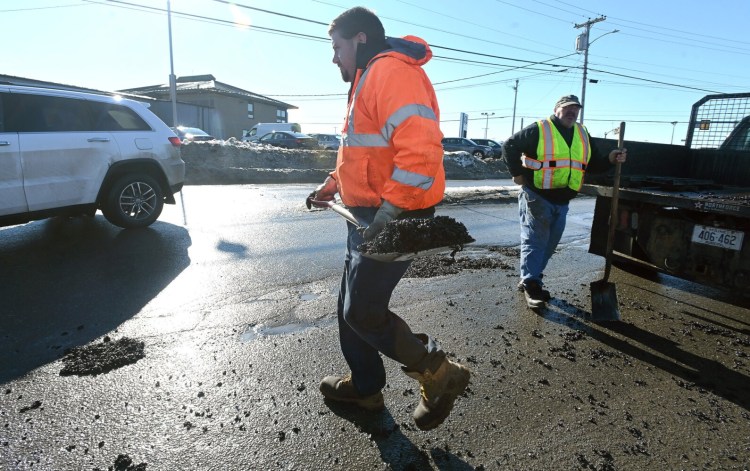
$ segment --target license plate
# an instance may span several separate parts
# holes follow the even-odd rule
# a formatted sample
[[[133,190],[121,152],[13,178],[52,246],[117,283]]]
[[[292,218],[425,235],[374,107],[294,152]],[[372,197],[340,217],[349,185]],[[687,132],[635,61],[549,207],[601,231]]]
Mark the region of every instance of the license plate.
[[[692,242],[704,244],[732,250],[739,251],[741,250],[745,232],[725,229],[709,226],[695,225],[692,236]]]

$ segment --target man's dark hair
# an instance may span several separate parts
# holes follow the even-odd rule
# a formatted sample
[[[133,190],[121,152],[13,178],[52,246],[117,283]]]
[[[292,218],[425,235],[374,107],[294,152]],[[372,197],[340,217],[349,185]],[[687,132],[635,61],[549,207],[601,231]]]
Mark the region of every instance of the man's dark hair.
[[[380,45],[385,43],[385,35],[384,28],[381,22],[374,12],[364,7],[353,7],[340,15],[332,21],[328,31],[329,36],[334,32],[338,32],[344,39],[350,39],[360,32],[364,32],[367,37],[367,42],[373,45]]]

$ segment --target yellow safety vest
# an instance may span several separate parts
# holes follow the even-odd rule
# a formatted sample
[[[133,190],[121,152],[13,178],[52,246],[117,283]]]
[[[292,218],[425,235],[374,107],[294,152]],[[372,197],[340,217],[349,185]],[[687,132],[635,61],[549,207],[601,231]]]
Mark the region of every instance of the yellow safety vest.
[[[536,159],[523,155],[522,160],[523,166],[534,170],[534,184],[536,188],[545,189],[551,189],[570,188],[578,192],[582,186],[584,173],[590,157],[590,144],[588,134],[585,127],[578,123],[574,123],[574,133],[572,143],[570,147],[550,119],[538,121],[539,135]]]

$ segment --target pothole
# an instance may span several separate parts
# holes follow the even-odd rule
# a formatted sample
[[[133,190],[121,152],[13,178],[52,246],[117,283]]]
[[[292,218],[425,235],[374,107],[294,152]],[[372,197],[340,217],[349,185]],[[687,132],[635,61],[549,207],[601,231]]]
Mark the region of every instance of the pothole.
[[[415,258],[404,276],[406,278],[427,278],[455,274],[468,269],[491,269],[514,270],[516,265],[517,249],[508,248],[500,247],[489,247],[485,248],[474,248],[460,252],[454,257],[445,254],[424,256]],[[513,257],[510,261],[507,257]]]
[[[249,326],[240,336],[241,341],[246,342],[250,342],[262,338],[285,335],[296,334],[301,333],[314,328],[324,328],[336,323],[336,317],[328,318],[305,322],[299,322],[277,325],[255,324]]]
[[[316,299],[320,297],[321,296],[320,294],[310,293],[304,293],[299,295],[301,301],[311,301]]]

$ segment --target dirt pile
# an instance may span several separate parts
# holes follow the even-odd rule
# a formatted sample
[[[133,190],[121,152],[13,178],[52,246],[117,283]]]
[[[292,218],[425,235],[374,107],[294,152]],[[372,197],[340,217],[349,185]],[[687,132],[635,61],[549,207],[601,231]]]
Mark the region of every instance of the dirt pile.
[[[186,183],[195,185],[210,184],[278,183],[320,183],[335,168],[336,152],[329,150],[291,150],[265,146],[257,146],[231,138],[225,141],[191,142],[181,146],[182,157],[186,164]],[[499,159],[480,160],[462,151],[443,155],[446,178],[471,180],[509,178],[506,165]]]

